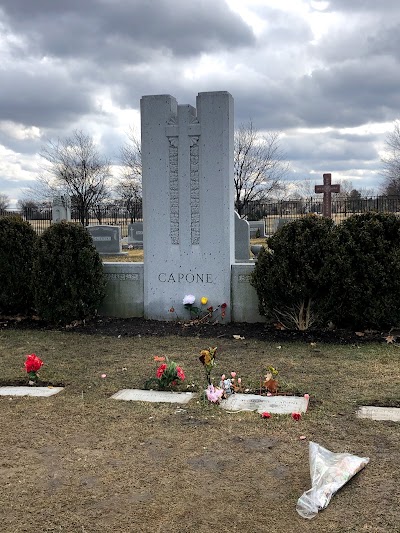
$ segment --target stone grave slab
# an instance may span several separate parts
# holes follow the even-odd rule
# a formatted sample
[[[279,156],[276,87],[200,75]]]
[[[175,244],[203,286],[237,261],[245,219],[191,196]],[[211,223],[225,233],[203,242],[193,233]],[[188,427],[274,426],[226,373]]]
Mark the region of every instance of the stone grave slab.
[[[235,262],[245,262],[249,261],[250,257],[250,232],[249,223],[245,220],[240,218],[239,214],[236,212],[234,212],[235,242]]]
[[[139,249],[143,249],[143,222],[138,222],[134,223],[128,224],[128,245],[133,245],[135,249],[136,248]]]
[[[95,247],[100,255],[110,255],[114,256],[127,255],[127,252],[122,252],[121,234],[121,229],[119,226],[99,225],[94,225],[92,226],[87,226],[86,228],[92,238]]]
[[[372,419],[378,421],[389,421],[400,422],[400,408],[388,407],[366,406],[361,406],[357,414],[358,418]]]
[[[223,409],[231,411],[256,411],[260,413],[264,412],[268,412],[272,414],[290,414],[294,412],[303,413],[307,411],[308,405],[308,398],[292,396],[263,396],[252,394],[243,394],[237,393],[232,395],[227,399],[222,401],[220,405]]]
[[[21,386],[4,386],[0,388],[0,396],[21,396],[44,397],[49,397],[58,393],[63,390],[63,387],[43,387]]]
[[[140,401],[158,403],[174,403],[185,404],[195,397],[196,393],[184,392],[176,392],[135,389],[122,389],[116,393],[111,397],[112,399],[128,401]]]

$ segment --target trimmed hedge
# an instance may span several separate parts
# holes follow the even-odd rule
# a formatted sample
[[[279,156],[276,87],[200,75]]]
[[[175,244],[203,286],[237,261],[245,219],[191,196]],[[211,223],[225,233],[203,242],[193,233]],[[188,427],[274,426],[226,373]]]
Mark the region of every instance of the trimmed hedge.
[[[29,223],[25,222],[18,216],[9,216],[0,218],[0,311],[4,313],[27,313],[33,308],[33,299],[32,272],[35,244],[37,239],[37,235]]]
[[[260,254],[252,276],[252,282],[258,294],[260,313],[268,318],[282,322],[285,326],[306,329],[314,323],[324,325],[331,322],[337,327],[359,329],[387,329],[400,324],[400,219],[393,214],[369,213],[354,215],[336,226],[328,219],[312,216],[306,216],[285,226],[267,241],[269,248]]]
[[[300,219],[287,224],[267,240],[268,248],[260,253],[252,275],[252,284],[255,288],[259,299],[259,313],[270,319],[276,320],[288,327],[295,327],[299,329],[307,329],[313,322],[318,321],[320,305],[324,295],[321,280],[322,269],[327,256],[331,250],[331,235],[333,227],[332,220],[313,215],[308,215]]]
[[[61,222],[53,225],[46,229],[38,239],[34,264],[35,294],[35,302],[38,314],[41,318],[50,322],[68,324],[75,320],[81,320],[96,314],[99,305],[104,295],[105,283],[102,262],[98,253],[92,243],[92,239],[85,228],[78,224],[65,222]]]
[[[336,326],[356,329],[371,328],[376,329],[387,328],[399,324],[400,320],[400,219],[393,214],[369,213],[352,216],[336,227],[333,233],[333,253],[329,256],[324,269],[324,281],[327,298],[324,304],[324,315],[326,320],[331,320]]]

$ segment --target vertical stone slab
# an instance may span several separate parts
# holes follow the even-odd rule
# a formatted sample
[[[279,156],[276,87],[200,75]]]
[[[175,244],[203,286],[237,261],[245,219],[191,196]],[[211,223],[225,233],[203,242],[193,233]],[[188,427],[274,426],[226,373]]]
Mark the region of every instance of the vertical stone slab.
[[[234,212],[235,222],[234,226],[235,228],[235,262],[250,261],[250,228],[249,223],[245,220],[240,218],[239,214],[236,212]]]
[[[176,99],[169,95],[144,96],[141,100],[142,142],[144,245],[145,262],[144,267],[144,312],[146,319],[169,320],[189,316],[182,303],[185,294],[193,294],[196,298],[196,304],[200,305],[200,298],[204,296],[209,299],[208,305],[216,306],[227,303],[225,321],[230,321],[230,287],[231,265],[234,261],[233,172],[233,99],[228,92],[198,93],[196,109],[189,105],[178,105]]]
[[[63,221],[71,221],[71,202],[69,196],[65,195],[61,195],[53,198],[52,203],[52,222],[57,223]]]

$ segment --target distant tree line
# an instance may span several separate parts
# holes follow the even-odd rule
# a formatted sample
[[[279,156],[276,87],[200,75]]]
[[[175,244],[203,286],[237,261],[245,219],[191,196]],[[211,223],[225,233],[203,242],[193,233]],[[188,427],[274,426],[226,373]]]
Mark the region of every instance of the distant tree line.
[[[131,222],[141,217],[142,183],[141,143],[133,130],[128,133],[128,140],[121,148],[118,158],[119,175],[115,178],[112,174],[110,161],[101,155],[93,137],[77,129],[68,137],[47,142],[40,154],[45,164],[34,186],[24,198],[18,202],[18,207],[26,213],[26,218],[45,218],[49,212],[52,197],[61,194],[69,195],[74,216],[84,224],[91,218],[96,217],[100,223],[105,212],[119,211],[123,209]],[[250,122],[239,126],[234,135],[234,182],[235,208],[241,217],[254,213],[254,206],[282,202],[294,203],[289,209],[317,212],[321,197],[315,194],[309,180],[298,183],[295,190],[285,181],[289,170],[289,164],[281,145],[280,133],[272,131],[261,134]],[[387,136],[385,155],[381,158],[383,162],[381,196],[400,197],[400,121],[395,121],[393,131]],[[342,180],[340,193],[334,196],[335,205],[332,211],[351,208],[353,212],[359,211],[368,196],[373,197],[371,191],[354,188],[350,180]],[[0,212],[9,208],[10,200],[6,194],[0,194]],[[307,200],[315,197],[315,205],[310,207]]]

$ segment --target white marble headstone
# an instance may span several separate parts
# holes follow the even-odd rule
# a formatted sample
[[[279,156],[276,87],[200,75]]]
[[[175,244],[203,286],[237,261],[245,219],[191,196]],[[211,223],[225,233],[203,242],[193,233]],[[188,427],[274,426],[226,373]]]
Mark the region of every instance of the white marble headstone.
[[[190,105],[178,105],[176,99],[169,95],[144,96],[141,100],[141,129],[143,186],[144,254],[146,258],[144,265],[144,308],[145,318],[159,320],[175,320],[177,315],[182,318],[190,318],[189,312],[184,308],[182,302],[185,295],[195,295],[197,305],[202,297],[208,297],[208,306],[217,307],[223,303],[227,304],[224,321],[230,322],[231,266],[234,261],[234,249],[233,112],[233,98],[228,92],[206,92],[197,94],[196,109]]]
[[[389,421],[400,422],[400,408],[389,407],[367,406],[361,406],[357,414],[358,418],[363,418],[370,419],[378,421]]]
[[[58,393],[63,390],[63,387],[46,387],[24,386],[12,386],[6,387],[0,387],[0,396],[22,396],[45,397],[49,397]]]
[[[220,404],[223,409],[231,411],[256,411],[260,413],[264,412],[268,412],[272,414],[282,414],[303,413],[307,411],[308,405],[308,398],[292,396],[263,396],[252,394],[243,394],[237,393],[230,396]]]
[[[116,393],[111,397],[112,399],[130,401],[138,401],[158,403],[177,403],[184,404],[189,402],[192,398],[196,396],[194,393],[186,392],[176,392],[152,390],[132,389],[122,389]]]

